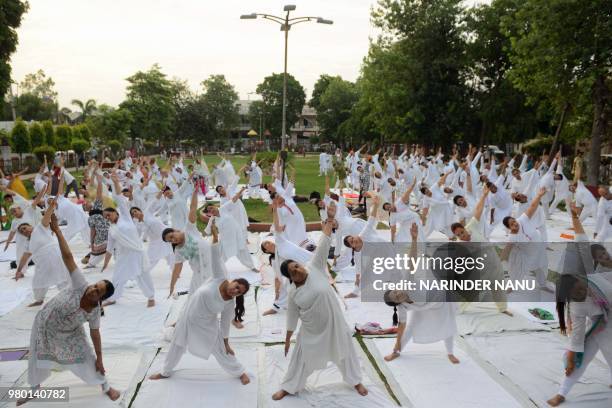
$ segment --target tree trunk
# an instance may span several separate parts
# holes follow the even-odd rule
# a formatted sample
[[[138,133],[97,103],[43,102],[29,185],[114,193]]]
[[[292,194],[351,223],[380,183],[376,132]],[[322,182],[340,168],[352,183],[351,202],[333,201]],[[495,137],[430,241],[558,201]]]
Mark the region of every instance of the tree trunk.
[[[479,138],[479,142],[478,146],[484,146],[486,130],[485,121],[483,120],[481,125],[481,129]]]
[[[561,113],[560,119],[557,127],[556,130],[549,154],[549,155],[551,159],[556,150],[558,144],[558,140],[566,119],[567,113],[569,111],[570,105],[568,102],[566,102]]]
[[[589,159],[587,165],[587,183],[590,185],[595,185],[598,183],[601,148],[602,139],[606,137],[607,131],[606,104],[609,91],[603,75],[599,75],[594,83],[592,95],[593,99],[593,111],[594,115],[591,136],[591,143],[589,155]]]

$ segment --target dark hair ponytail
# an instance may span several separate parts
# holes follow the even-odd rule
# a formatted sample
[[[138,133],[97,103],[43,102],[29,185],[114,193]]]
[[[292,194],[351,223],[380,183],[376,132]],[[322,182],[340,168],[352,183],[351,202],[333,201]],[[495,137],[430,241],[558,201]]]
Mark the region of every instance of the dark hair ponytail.
[[[243,321],[243,317],[245,313],[244,298],[243,294],[239,296],[235,297],[235,314],[234,321],[241,322]]]
[[[392,322],[393,326],[398,326],[399,324],[399,320],[397,310],[398,303],[391,301],[390,296],[390,290],[389,290],[385,292],[383,297],[384,301],[387,306],[393,307],[393,311]]]
[[[571,291],[578,280],[575,275],[565,274],[562,275],[557,283],[556,298],[557,298],[556,307],[559,323],[560,330],[562,334],[566,334],[567,326],[566,327],[565,315],[566,303],[567,305],[567,314],[569,317],[569,305],[571,301]]]
[[[272,262],[275,258],[275,252],[270,253],[265,250],[263,243],[261,245],[261,249],[262,253],[269,255],[269,256],[268,260],[271,267],[272,263]]]

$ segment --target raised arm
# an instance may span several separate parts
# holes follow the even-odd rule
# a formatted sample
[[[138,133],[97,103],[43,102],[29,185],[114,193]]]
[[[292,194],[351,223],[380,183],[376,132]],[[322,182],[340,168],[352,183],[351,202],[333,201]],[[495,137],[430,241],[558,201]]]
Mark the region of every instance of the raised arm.
[[[188,215],[188,219],[189,223],[194,224],[196,223],[197,217],[198,202],[197,197],[197,189],[194,188],[193,192],[192,193],[190,205],[190,210]]]
[[[48,206],[48,207],[45,212],[41,221],[41,223],[46,229],[50,226],[52,215],[53,217],[54,210],[57,205],[57,197],[51,201]]]
[[[526,209],[525,213],[531,220],[532,217],[535,213],[538,208],[541,198],[545,195],[547,191],[546,188],[541,188],[538,192],[536,196],[535,196],[527,210]]]
[[[402,194],[401,200],[404,204],[408,205],[409,204],[410,196],[415,186],[417,181],[415,176],[412,184],[411,184],[403,195]]]
[[[484,208],[486,200],[487,194],[488,196],[489,191],[488,187],[485,186],[483,189],[483,193],[476,206],[474,212],[473,216],[476,220],[480,221]]]
[[[52,215],[50,221],[50,228],[56,235],[60,249],[63,261],[68,271],[71,273],[77,270],[77,266],[74,260],[72,253],[68,244],[64,237],[62,232],[58,225],[57,218]],[[53,208],[53,205],[49,206]]]

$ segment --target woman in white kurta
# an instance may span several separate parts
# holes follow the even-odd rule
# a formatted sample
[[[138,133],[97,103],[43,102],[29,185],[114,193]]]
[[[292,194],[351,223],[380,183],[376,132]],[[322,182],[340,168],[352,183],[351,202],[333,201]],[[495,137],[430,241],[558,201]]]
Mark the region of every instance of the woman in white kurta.
[[[112,196],[117,204],[117,209],[107,208],[103,211],[103,215],[110,223],[107,248],[112,251],[115,258],[113,277],[112,281],[115,286],[115,293],[104,305],[113,305],[122,295],[125,284],[130,280],[135,280],[147,300],[147,307],[153,307],[155,303],[154,297],[155,293],[154,286],[148,267],[148,260],[145,249],[137,228],[131,217],[127,199],[117,193],[120,189],[118,178],[114,173],[113,178],[115,194]],[[110,257],[106,257],[102,272],[107,268]]]
[[[610,321],[610,312],[612,308],[612,283],[609,279],[608,273],[601,273],[600,268],[594,269],[593,246],[589,245],[588,240],[578,214],[578,209],[573,205],[571,209],[573,226],[576,234],[576,242],[577,255],[575,262],[571,261],[572,257],[565,257],[566,267],[571,273],[561,275],[557,289],[557,309],[561,332],[569,335],[569,343],[568,350],[563,357],[565,366],[565,375],[561,381],[558,393],[547,402],[552,406],[557,406],[564,402],[572,387],[578,382],[597,353],[600,351],[608,365],[610,376],[610,383],[612,388],[612,325]],[[571,324],[571,331],[565,329]]]
[[[69,241],[73,239],[79,232],[84,243],[89,243],[90,234],[90,230],[88,222],[88,215],[83,210],[82,206],[74,203],[63,195],[64,189],[64,179],[60,174],[57,198],[57,205],[56,214],[58,218],[67,221],[67,226],[64,232],[65,238]]]
[[[166,226],[156,217],[146,209],[144,211],[137,207],[131,207],[130,214],[133,219],[140,224],[141,228],[142,238],[148,242],[147,252],[148,262],[148,268],[151,272],[160,260],[165,259],[168,266],[173,268],[174,264],[174,256],[172,247],[169,243],[162,241],[162,234]]]
[[[18,267],[18,273],[22,271],[27,265],[30,255],[35,263],[35,274],[32,282],[32,286],[35,301],[28,306],[38,306],[42,304],[49,288],[55,286],[62,288],[66,285],[69,279],[68,272],[63,264],[57,261],[60,255],[59,247],[52,235],[49,225],[56,203],[53,199],[47,209],[40,223],[35,225],[31,225],[24,222],[18,228],[18,232],[28,239],[24,251],[22,258]]]
[[[535,271],[537,282],[542,290],[551,291],[547,287],[548,259],[546,255],[545,247],[546,243],[542,241],[541,236],[533,222],[534,216],[538,210],[541,198],[547,193],[543,187],[534,198],[525,212],[516,219],[507,215],[502,222],[509,232],[508,243],[502,252],[501,258],[508,260],[509,273],[511,280],[520,280],[527,279],[531,271]]]
[[[361,374],[359,362],[352,339],[352,333],[345,320],[335,292],[329,282],[327,271],[327,259],[331,243],[332,221],[328,220],[324,223],[323,232],[311,261],[303,266],[292,260],[286,260],[281,266],[281,272],[292,281],[289,296],[287,319],[287,332],[285,342],[285,355],[289,350],[292,336],[297,326],[298,320],[301,320],[300,330],[297,336],[295,348],[292,354],[288,369],[281,384],[281,389],[272,396],[275,401],[304,389],[308,376],[316,370],[325,368],[330,360],[337,365],[345,382],[355,387],[359,394],[366,395],[368,390],[361,384]]]
[[[220,244],[222,257],[225,262],[232,257],[236,257],[244,266],[254,272],[259,272],[255,267],[253,260],[247,246],[247,239],[246,230],[239,225],[233,214],[242,193],[246,188],[242,188],[231,200],[227,200],[219,207],[210,204],[205,206],[202,216],[204,219],[208,219],[208,224],[205,230],[207,234],[211,234],[211,228],[213,221],[219,230],[221,238]]]
[[[289,280],[280,273],[280,266],[286,259],[291,259],[298,263],[303,265],[309,263],[313,256],[313,253],[305,249],[286,239],[283,226],[280,223],[276,206],[273,205],[274,234],[272,239],[265,239],[261,245],[262,252],[270,255],[270,263],[274,272],[275,278],[275,300],[272,308],[264,312],[263,315],[267,315],[276,314],[279,310],[287,308],[288,292]]]
[[[211,251],[210,244],[202,235],[198,230],[196,225],[198,204],[197,203],[197,192],[194,188],[192,194],[188,218],[185,230],[183,231],[172,228],[166,228],[162,233],[162,240],[172,245],[175,257],[175,264],[172,273],[170,288],[170,296],[174,293],[175,286],[181,273],[184,262],[188,262],[192,270],[192,275],[188,293],[194,293],[204,283],[212,277],[211,262]]]
[[[71,285],[62,290],[42,308],[37,314],[32,327],[30,345],[30,356],[28,362],[28,381],[33,388],[38,388],[51,374],[52,369],[59,367],[68,369],[88,384],[99,384],[111,400],[117,400],[121,393],[110,387],[105,376],[105,369],[103,364],[100,331],[100,302],[112,295],[114,289],[112,283],[105,280],[89,285],[75,263],[67,242],[57,224],[57,220],[52,220],[51,227],[57,237],[55,244],[59,249],[55,263],[61,263],[63,268],[69,272]],[[90,347],[83,325],[85,321],[89,323],[90,335],[94,350]],[[18,404],[27,402],[21,399]]]
[[[205,359],[213,355],[222,368],[231,375],[239,378],[243,384],[248,384],[250,380],[241,363],[237,360],[228,340],[231,321],[234,313],[235,306],[238,302],[238,297],[242,297],[249,290],[249,283],[245,279],[227,280],[225,267],[221,257],[216,229],[213,225],[213,243],[211,247],[212,279],[198,288],[195,292],[190,295],[187,305],[177,323],[175,333],[163,366],[161,373],[152,375],[149,379],[156,380],[169,377],[183,355],[187,351],[196,356]]]

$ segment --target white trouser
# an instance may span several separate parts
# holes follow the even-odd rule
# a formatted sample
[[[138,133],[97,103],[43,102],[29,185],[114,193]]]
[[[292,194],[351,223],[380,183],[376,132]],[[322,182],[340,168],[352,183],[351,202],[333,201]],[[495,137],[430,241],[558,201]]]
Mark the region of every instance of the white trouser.
[[[247,247],[244,247],[239,249],[236,255],[236,258],[246,267],[250,269],[256,269],[253,260],[249,251]]]
[[[145,270],[139,275],[135,279],[144,296],[148,299],[154,299],[155,291],[153,281],[149,270]],[[113,295],[108,301],[115,301],[122,297],[124,287],[127,281],[121,281],[119,282],[113,282],[114,287],[115,291]]]
[[[582,363],[580,367],[575,368],[570,376],[564,376],[559,390],[559,394],[565,397],[582,376],[584,372],[599,350],[601,350],[602,354],[608,365],[610,372],[610,383],[612,386],[612,325],[608,322],[606,327],[603,331],[593,334],[586,339],[584,347],[584,351]]]
[[[280,386],[281,389],[291,394],[295,394],[305,388],[308,377],[312,374],[314,370],[307,368],[303,355],[301,344],[299,340],[293,351],[287,371]],[[340,371],[344,382],[352,386],[355,386],[361,383],[362,379],[361,371],[358,357],[352,343],[349,348],[347,357],[335,363]]]
[[[280,285],[278,297],[273,304],[273,306],[276,310],[285,309],[287,308],[288,296],[288,292],[287,288],[289,284],[288,278],[281,276],[274,279],[279,279]]]
[[[104,260],[106,254],[103,254],[99,255],[90,255],[89,258],[87,266],[89,267],[93,267],[97,266],[100,262]]]
[[[45,287],[43,288],[33,288],[33,294],[34,300],[37,302],[43,302],[48,291],[49,287]],[[65,281],[61,283],[56,285],[59,291],[68,286],[68,281]]]
[[[587,217],[591,216],[592,217],[596,217],[597,210],[597,206],[583,206],[582,209],[579,219],[581,223],[585,221]]]
[[[51,374],[52,366],[58,366],[69,370],[86,383],[90,385],[100,384],[104,393],[111,389],[106,377],[96,370],[95,364],[95,360],[93,356],[88,356],[84,363],[72,364],[64,366],[57,364],[44,364],[44,367],[39,367],[38,361],[36,358],[30,357],[28,364],[28,381],[33,388],[38,388]]]
[[[234,355],[229,354],[226,352],[224,342],[220,332],[217,341],[211,353],[215,358],[221,367],[229,374],[233,376],[238,377],[245,373],[245,368],[237,359]],[[169,377],[176,366],[186,351],[185,347],[176,344],[173,340],[166,356],[161,374],[165,377]]]
[[[557,197],[555,194],[555,198],[550,206],[550,214],[552,214],[556,211],[559,204],[563,201],[565,202],[565,210],[569,215],[571,212],[571,201],[569,197]]]

